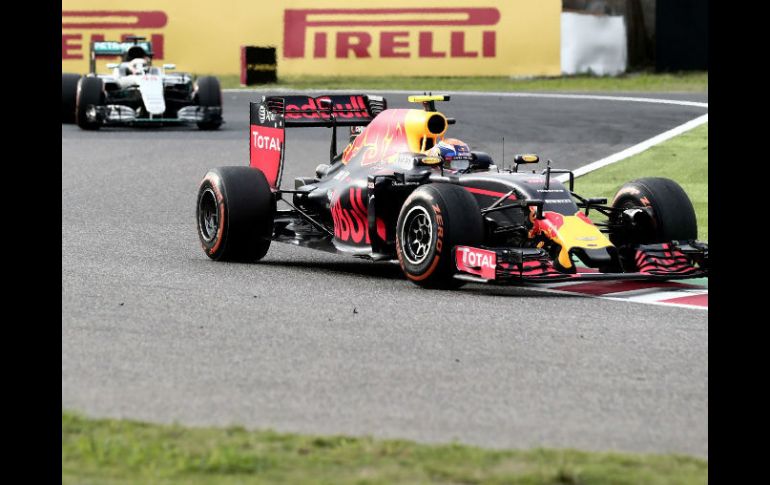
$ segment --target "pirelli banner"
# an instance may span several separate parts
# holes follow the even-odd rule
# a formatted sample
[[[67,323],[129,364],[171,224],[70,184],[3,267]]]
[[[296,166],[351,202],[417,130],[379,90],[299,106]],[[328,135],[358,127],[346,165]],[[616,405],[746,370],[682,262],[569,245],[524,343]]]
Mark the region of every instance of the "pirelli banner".
[[[87,72],[89,42],[99,40],[119,40],[129,35],[142,35],[152,41],[156,60],[177,64],[178,70],[223,75],[240,73],[241,51],[242,46],[277,47],[278,76],[309,75],[348,76],[456,76],[479,75],[499,76],[560,75],[560,26],[561,0],[392,0],[386,1],[290,0],[266,2],[251,0],[222,0],[215,2],[196,0],[112,0],[107,3],[100,0],[62,0],[62,72]]]

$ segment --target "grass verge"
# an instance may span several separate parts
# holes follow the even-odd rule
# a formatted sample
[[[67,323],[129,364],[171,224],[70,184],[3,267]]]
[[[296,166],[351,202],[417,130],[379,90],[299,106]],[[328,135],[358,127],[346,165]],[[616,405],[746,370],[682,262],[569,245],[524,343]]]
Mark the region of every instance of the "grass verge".
[[[541,78],[477,77],[323,77],[317,76],[281,77],[276,84],[249,86],[253,90],[269,90],[277,87],[301,90],[306,89],[360,89],[425,91],[520,91],[625,92],[699,92],[704,93],[708,91],[708,72],[692,72],[664,74],[640,72],[622,75],[617,77],[584,75]],[[219,76],[222,88],[241,88],[240,77],[236,75]]]
[[[90,419],[68,412],[62,412],[62,484],[236,484],[384,484],[407,483],[466,484],[702,484],[707,482],[708,464],[705,460],[679,455],[652,455],[586,452],[573,450],[490,450],[458,444],[426,445],[400,440],[379,440],[338,436],[310,436],[262,431],[248,431],[240,427],[218,428],[190,428],[177,425],[156,425],[124,420]]]
[[[634,156],[577,178],[575,182],[575,190],[578,194],[589,197],[606,197],[610,202],[620,186],[633,179],[652,176],[669,178],[679,183],[692,201],[696,214],[698,226],[698,240],[708,241],[708,122],[694,129],[675,137]]]

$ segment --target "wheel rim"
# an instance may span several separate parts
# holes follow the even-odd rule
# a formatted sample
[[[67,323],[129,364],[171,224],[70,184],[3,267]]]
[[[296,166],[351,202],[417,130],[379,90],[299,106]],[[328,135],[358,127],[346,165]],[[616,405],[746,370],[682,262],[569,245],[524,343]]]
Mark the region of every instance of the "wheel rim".
[[[657,219],[654,210],[649,219],[649,224],[637,228],[633,231],[625,232],[620,237],[616,235],[611,241],[617,245],[630,243],[643,244],[654,243],[658,238]],[[627,200],[616,206],[622,211],[638,208],[639,209],[649,208],[649,206],[644,206],[638,203],[634,200]],[[618,224],[622,222],[622,217],[617,212],[615,216],[610,218],[611,222]]]
[[[211,188],[206,188],[201,196],[199,206],[199,215],[198,219],[199,231],[204,241],[209,242],[213,241],[217,235],[219,227],[219,215],[217,202],[215,194]]]
[[[403,252],[404,256],[409,263],[417,265],[425,261],[429,254],[433,239],[433,225],[428,210],[421,206],[414,206],[407,214],[402,228],[401,239],[403,243]]]

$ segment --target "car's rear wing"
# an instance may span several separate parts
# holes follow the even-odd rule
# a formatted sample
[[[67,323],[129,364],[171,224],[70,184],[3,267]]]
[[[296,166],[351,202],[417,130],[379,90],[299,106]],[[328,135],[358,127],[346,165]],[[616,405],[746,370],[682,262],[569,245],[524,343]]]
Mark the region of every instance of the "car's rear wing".
[[[332,127],[332,121],[329,110],[322,108],[321,103],[324,100],[331,103],[332,113],[336,121],[336,126],[365,126],[380,112],[387,108],[386,101],[383,97],[367,95],[325,95],[314,97],[304,95],[290,95],[286,96],[277,96],[263,97],[262,102],[251,103],[252,115],[252,121],[255,113],[259,117],[259,105],[265,106],[265,112],[284,117],[286,127]]]
[[[144,41],[143,37],[128,37],[126,41],[122,42],[114,41],[94,41],[90,43],[90,54],[89,69],[91,73],[96,73],[96,59],[102,57],[108,57],[123,56],[128,53],[130,49],[141,50],[143,55],[150,57],[154,55],[152,48],[152,43],[148,41]]]
[[[313,97],[305,95],[263,96],[261,102],[250,102],[250,166],[261,169],[272,188],[278,189],[281,181],[284,157],[285,128],[298,127],[309,127],[366,126],[381,112],[387,108],[387,101],[381,96],[336,94]],[[336,151],[336,129],[332,138],[332,151]]]

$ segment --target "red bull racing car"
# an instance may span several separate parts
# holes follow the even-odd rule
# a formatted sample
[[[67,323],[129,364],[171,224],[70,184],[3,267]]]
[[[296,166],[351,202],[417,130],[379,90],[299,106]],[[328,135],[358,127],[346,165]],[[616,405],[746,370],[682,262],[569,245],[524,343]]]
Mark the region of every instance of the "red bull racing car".
[[[257,261],[266,254],[273,240],[373,260],[397,260],[407,278],[423,287],[454,288],[468,281],[506,284],[580,279],[591,280],[618,279],[655,280],[692,278],[708,276],[708,245],[696,241],[697,229],[693,206],[681,187],[667,178],[643,178],[626,183],[611,201],[577,195],[572,172],[551,168],[550,161],[541,173],[518,171],[519,165],[539,163],[538,155],[517,155],[511,168],[500,169],[486,153],[471,150],[465,143],[445,136],[454,121],[436,110],[436,101],[449,101],[449,96],[410,96],[409,101],[422,104],[420,109],[388,109],[385,98],[363,95],[338,95],[320,96],[289,95],[263,98],[250,104],[250,166],[229,166],[210,170],[200,183],[197,200],[197,229],[203,249],[211,259],[223,261]],[[314,176],[296,178],[293,190],[281,188],[287,127],[332,127],[329,163],[320,163]],[[350,142],[341,154],[336,153],[337,127],[350,127]],[[600,215],[592,222],[591,213]]]

